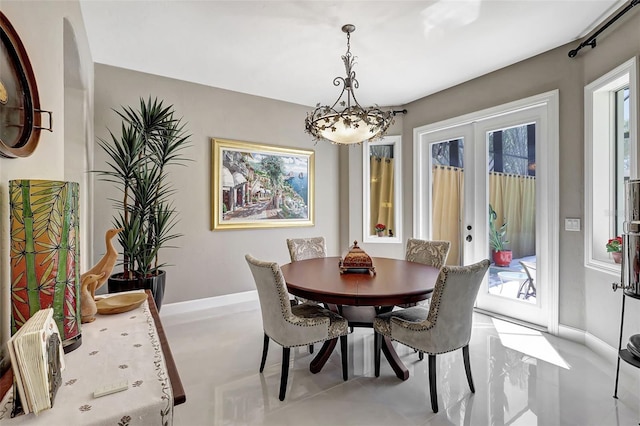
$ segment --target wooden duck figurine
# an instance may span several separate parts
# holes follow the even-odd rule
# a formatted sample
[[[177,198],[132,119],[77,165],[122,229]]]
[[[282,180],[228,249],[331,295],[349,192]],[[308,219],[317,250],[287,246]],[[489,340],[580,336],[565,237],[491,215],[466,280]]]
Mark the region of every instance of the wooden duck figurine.
[[[83,277],[81,281],[81,323],[87,323],[95,321],[95,316],[97,312],[97,306],[95,300],[95,291],[97,284],[106,274],[104,272],[99,275],[95,274],[83,274]]]
[[[81,283],[84,283],[85,276],[92,275],[98,275],[101,277],[96,284],[94,291],[100,288],[108,279],[115,265],[118,255],[118,253],[114,247],[112,241],[113,237],[122,231],[123,228],[108,229],[105,235],[106,252],[102,259],[86,272],[81,275]]]

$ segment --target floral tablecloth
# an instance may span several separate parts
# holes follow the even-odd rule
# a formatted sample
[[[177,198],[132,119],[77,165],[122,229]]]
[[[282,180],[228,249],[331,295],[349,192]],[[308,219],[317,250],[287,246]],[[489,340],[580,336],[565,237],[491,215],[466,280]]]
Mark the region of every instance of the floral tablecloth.
[[[54,425],[112,425],[123,426],[146,425],[171,425],[173,418],[173,396],[164,358],[154,321],[146,300],[140,307],[128,312],[112,315],[97,315],[95,322],[82,324],[82,346],[65,355],[66,368],[62,373],[62,383],[55,398],[53,408],[36,415],[32,413],[11,418],[13,391],[9,391],[0,404],[0,424],[35,425],[39,424]],[[128,381],[128,390],[96,398],[92,397],[95,389],[123,381]]]

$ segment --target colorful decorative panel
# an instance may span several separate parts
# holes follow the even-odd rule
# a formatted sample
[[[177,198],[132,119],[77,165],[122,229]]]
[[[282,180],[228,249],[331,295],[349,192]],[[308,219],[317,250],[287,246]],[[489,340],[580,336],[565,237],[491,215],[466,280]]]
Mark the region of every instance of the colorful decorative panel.
[[[64,346],[79,345],[81,334],[79,250],[78,183],[71,182],[40,180],[12,180],[9,184],[10,197],[11,263],[11,331],[13,335],[37,310],[50,307],[54,308],[54,316],[63,339]]]

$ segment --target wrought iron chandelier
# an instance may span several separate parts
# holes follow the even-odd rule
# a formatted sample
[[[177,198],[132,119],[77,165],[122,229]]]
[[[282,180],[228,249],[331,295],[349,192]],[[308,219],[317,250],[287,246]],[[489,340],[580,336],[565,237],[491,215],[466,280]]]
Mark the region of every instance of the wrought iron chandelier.
[[[342,86],[342,91],[336,101],[330,106],[326,105],[322,106],[318,103],[313,111],[308,114],[305,120],[305,131],[311,135],[316,141],[324,139],[335,144],[349,145],[376,140],[382,138],[393,121],[394,111],[383,111],[377,106],[365,108],[360,105],[355,96],[354,90],[359,86],[353,66],[356,58],[350,53],[350,34],[355,31],[355,25],[347,24],[342,27],[342,31],[347,34],[347,49],[346,54],[342,56],[346,72],[346,77],[336,77],[333,82],[334,86]],[[342,107],[342,111],[337,110]]]

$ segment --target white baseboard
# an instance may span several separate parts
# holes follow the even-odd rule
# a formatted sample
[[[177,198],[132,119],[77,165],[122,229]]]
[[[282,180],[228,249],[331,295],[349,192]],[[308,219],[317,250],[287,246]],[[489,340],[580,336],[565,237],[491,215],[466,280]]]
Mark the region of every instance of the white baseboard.
[[[599,338],[585,331],[564,325],[559,325],[559,337],[582,344],[614,365],[617,360],[617,349],[611,346]]]
[[[168,304],[162,304],[161,317],[191,312],[206,309],[220,307],[240,303],[258,300],[257,289],[249,291],[207,298]]]
[[[618,353],[617,349],[611,346],[605,342],[589,333],[585,333],[585,345],[590,349],[604,358],[612,364],[617,363]]]
[[[585,331],[571,327],[560,324],[558,328],[558,337],[576,342],[581,344],[586,345],[585,340]]]

